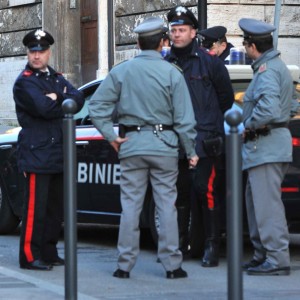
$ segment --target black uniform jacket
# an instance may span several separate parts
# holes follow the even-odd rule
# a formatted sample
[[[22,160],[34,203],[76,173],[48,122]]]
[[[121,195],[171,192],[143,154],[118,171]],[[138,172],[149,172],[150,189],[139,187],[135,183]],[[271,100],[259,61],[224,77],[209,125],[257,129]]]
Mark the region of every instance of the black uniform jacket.
[[[183,71],[190,93],[197,123],[197,140],[196,151],[199,157],[206,157],[206,154],[203,149],[202,140],[214,135],[224,135],[224,113],[231,108],[234,101],[234,95],[228,71],[224,64],[224,62],[215,55],[211,55],[199,47],[196,40],[194,39],[192,51],[187,55],[186,59],[179,60],[175,55],[171,47],[171,52],[167,59],[169,61],[179,66]]]
[[[18,121],[22,128],[19,134],[18,141],[18,167],[21,172],[28,172],[44,174],[53,174],[63,172],[63,139],[62,122],[63,116],[62,103],[64,99],[71,98],[77,102],[78,110],[81,109],[84,103],[84,98],[83,94],[72,86],[62,75],[48,66],[49,74],[32,69],[27,65],[25,69],[17,78],[13,88],[14,99]],[[56,93],[58,97],[55,101],[45,95],[49,93]]]

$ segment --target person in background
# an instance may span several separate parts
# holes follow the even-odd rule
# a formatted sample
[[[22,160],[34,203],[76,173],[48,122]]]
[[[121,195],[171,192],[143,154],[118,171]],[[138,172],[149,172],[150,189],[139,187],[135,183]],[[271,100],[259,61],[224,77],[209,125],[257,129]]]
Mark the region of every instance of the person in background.
[[[234,47],[231,43],[228,42],[226,36],[227,28],[223,26],[216,26],[201,30],[199,33],[201,37],[201,45],[205,48],[209,50],[223,60],[225,64],[229,64],[230,58],[230,49]]]
[[[180,227],[188,225],[190,221],[183,221],[190,216],[190,208],[192,205],[191,214],[191,231],[194,226],[202,226],[202,219],[205,232],[205,240],[204,253],[202,259],[202,267],[213,267],[218,265],[219,261],[220,229],[220,217],[219,213],[220,201],[218,194],[220,183],[225,178],[220,178],[220,172],[223,168],[223,164],[222,155],[224,151],[223,143],[224,139],[224,112],[231,108],[234,100],[234,96],[228,72],[223,62],[216,55],[211,55],[199,47],[196,38],[198,22],[194,15],[188,8],[182,6],[178,6],[171,9],[167,16],[170,27],[170,36],[172,44],[170,55],[165,58],[182,69],[191,97],[197,124],[196,152],[199,157],[199,162],[193,171],[192,180],[192,200],[191,204],[189,198],[183,199],[179,199],[181,208],[177,211],[182,213],[182,218],[178,218],[181,222],[179,224],[179,231],[183,233],[187,234],[188,230]],[[199,227],[198,232],[202,230]],[[191,237],[195,239],[200,237]]]
[[[253,78],[246,91],[243,100],[244,143],[242,149],[243,169],[247,171],[247,181],[245,195],[250,238],[254,249],[253,259],[243,265],[243,269],[250,275],[290,275],[289,235],[284,208],[281,197],[281,184],[292,159],[292,139],[288,124],[294,106],[293,101],[297,101],[293,97],[294,90],[291,75],[286,65],[280,58],[280,52],[273,48],[273,39],[272,34],[276,29],[273,25],[254,19],[243,18],[239,22],[239,26],[243,32],[244,36],[243,44],[248,55],[254,60],[252,67],[254,73]]]
[[[154,199],[160,222],[158,249],[158,258],[164,267],[167,279],[183,278],[188,276],[186,271],[182,269],[182,254],[179,249],[178,236],[177,213],[175,204],[177,196],[176,182],[178,173],[178,160],[179,140],[185,151],[190,167],[194,169],[198,160],[195,150],[195,139],[196,135],[194,114],[189,92],[182,74],[176,67],[164,60],[160,53],[163,45],[163,39],[167,29],[163,25],[163,19],[152,17],[145,20],[135,28],[134,32],[138,34],[138,44],[141,51],[136,57],[114,67],[94,94],[89,103],[89,114],[95,126],[118,153],[121,167],[121,200],[122,210],[118,242],[118,267],[113,276],[119,278],[128,278],[136,262],[139,251],[139,220],[147,188],[150,180]],[[120,131],[118,136],[114,131],[112,120],[112,113],[117,102],[119,103],[118,107],[119,125]]]
[[[54,40],[50,33],[42,30],[33,30],[23,37],[23,43],[27,50],[28,63],[14,83],[13,93],[18,121],[22,128],[18,136],[17,159],[19,171],[24,174],[25,182],[25,201],[23,211],[20,240],[19,261],[21,269],[51,270],[53,266],[64,265],[64,260],[58,256],[57,247],[63,216],[63,139],[62,124],[63,116],[62,103],[64,99],[71,98],[76,102],[79,110],[84,104],[84,95],[70,84],[63,76],[47,65],[51,55],[50,45],[54,44]]]

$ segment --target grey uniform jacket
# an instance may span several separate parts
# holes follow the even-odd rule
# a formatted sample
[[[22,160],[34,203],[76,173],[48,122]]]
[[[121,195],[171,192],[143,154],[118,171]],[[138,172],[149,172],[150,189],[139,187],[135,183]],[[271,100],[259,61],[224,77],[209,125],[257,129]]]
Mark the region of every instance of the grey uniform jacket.
[[[289,121],[294,99],[293,94],[293,82],[289,70],[279,57],[280,53],[273,49],[266,52],[253,63],[254,76],[245,94],[243,101],[243,121],[245,128],[253,129],[257,129],[265,125],[285,122]],[[256,141],[249,141],[243,145],[242,151],[243,159],[243,169],[246,169],[267,163],[280,162],[292,162],[292,141],[290,132],[288,128],[273,128],[268,136],[259,135]]]
[[[194,128],[196,124],[192,105],[188,89],[183,76],[179,70],[171,64],[163,59],[159,52],[152,50],[145,50],[133,59],[124,62],[114,67],[96,91],[89,103],[89,113],[93,123],[106,139],[111,142],[117,138],[117,134],[114,132],[111,116],[115,106],[118,102],[118,117],[119,123],[128,126],[139,126],[160,124],[171,125],[173,126],[174,131],[167,130],[159,133],[157,137],[152,131],[130,132],[127,133],[128,141],[122,144],[119,153],[119,158],[123,158],[138,155],[178,156],[179,139],[189,158],[195,155],[195,142],[196,132]]]

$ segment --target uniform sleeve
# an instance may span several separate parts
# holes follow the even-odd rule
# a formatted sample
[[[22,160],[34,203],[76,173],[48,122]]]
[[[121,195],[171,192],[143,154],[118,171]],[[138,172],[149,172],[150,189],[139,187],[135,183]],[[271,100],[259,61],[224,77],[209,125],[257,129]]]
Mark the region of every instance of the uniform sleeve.
[[[82,92],[77,89],[68,81],[64,78],[65,85],[66,89],[66,93],[62,93],[62,101],[69,98],[74,100],[77,104],[77,112],[80,111],[84,104],[84,96],[83,92]]]
[[[173,103],[173,111],[174,109],[173,121],[174,131],[178,134],[180,142],[183,147],[188,158],[196,155],[195,148],[195,140],[197,134],[195,128],[196,124],[194,112],[191,100],[189,91],[184,78],[179,71],[176,70],[172,73],[175,74],[176,80],[173,81],[172,91]]]
[[[113,124],[112,116],[115,106],[119,99],[120,95],[120,87],[113,75],[111,71],[105,79],[97,89],[92,97],[89,102],[89,114],[92,121],[95,126],[98,130],[109,142],[114,141],[117,137],[114,131]]]
[[[229,74],[227,69],[225,66],[223,61],[217,57],[212,57],[213,68],[212,81],[217,94],[220,108],[223,114],[229,109],[231,108],[234,102],[234,94]]]
[[[270,69],[258,75],[256,83],[256,87],[253,92],[253,97],[256,104],[254,108],[250,117],[246,120],[245,125],[246,128],[251,128],[256,129],[273,122],[274,119],[280,118],[281,113],[280,92],[280,79],[274,70]]]
[[[29,115],[33,117],[41,117],[48,120],[62,117],[63,113],[61,105],[58,101],[55,101],[45,95],[45,93],[35,82],[30,79],[21,77],[15,83],[13,90],[14,98],[16,105],[16,109],[24,111]]]

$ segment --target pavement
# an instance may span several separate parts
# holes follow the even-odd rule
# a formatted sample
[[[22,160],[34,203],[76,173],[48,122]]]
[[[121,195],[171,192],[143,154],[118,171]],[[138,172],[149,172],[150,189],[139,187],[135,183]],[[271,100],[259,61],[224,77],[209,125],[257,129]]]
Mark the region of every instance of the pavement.
[[[122,279],[114,278],[112,274],[116,267],[117,254],[115,244],[111,245],[99,240],[91,242],[81,241],[77,242],[77,275],[75,283],[75,289],[65,289],[65,267],[54,267],[52,271],[45,272],[20,269],[16,262],[18,247],[18,235],[7,238],[7,249],[0,241],[0,262],[2,261],[0,268],[0,299],[26,300],[75,299],[85,300],[102,299],[107,300],[111,299],[172,300],[193,299],[214,300],[233,300],[228,298],[228,267],[225,253],[221,255],[220,266],[213,268],[202,268],[199,260],[184,260],[183,267],[189,274],[189,278],[169,280],[165,278],[165,272],[160,263],[156,263],[155,249],[142,248],[136,265],[130,274],[130,279]],[[260,300],[266,299],[279,300],[300,300],[300,256],[299,252],[300,234],[293,236],[294,241],[291,246],[291,255],[292,259],[291,266],[292,270],[290,276],[249,276],[243,272],[242,281],[243,298],[234,300]],[[64,257],[64,242],[60,241],[58,247],[60,256]],[[5,251],[15,252],[12,259],[6,259]],[[250,253],[247,249],[243,258],[250,259]],[[64,295],[75,295],[74,299]],[[111,232],[107,231],[108,237]]]

